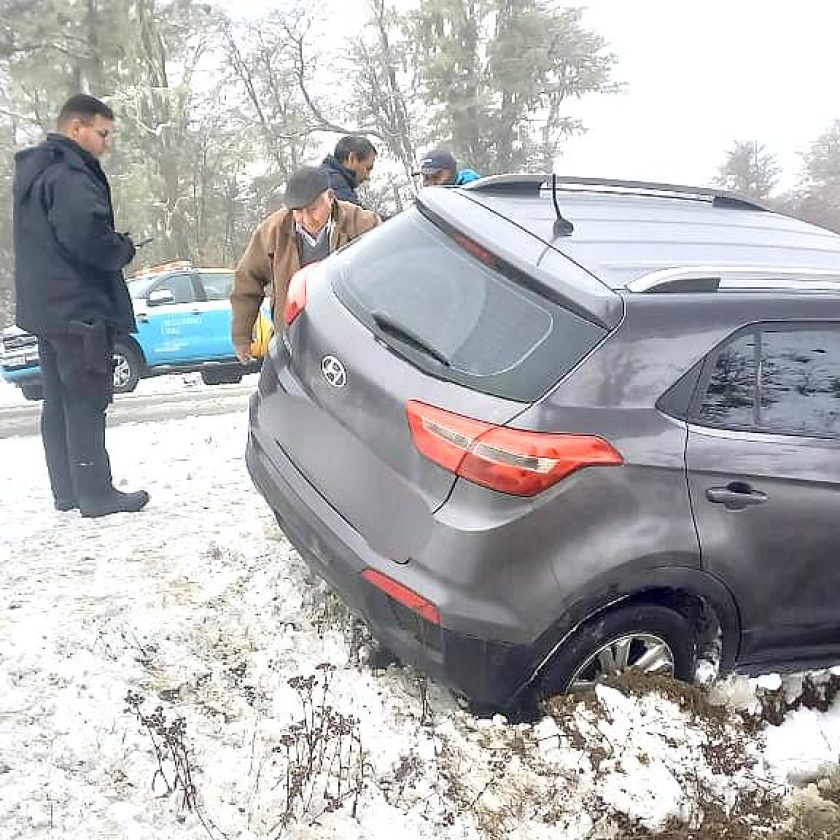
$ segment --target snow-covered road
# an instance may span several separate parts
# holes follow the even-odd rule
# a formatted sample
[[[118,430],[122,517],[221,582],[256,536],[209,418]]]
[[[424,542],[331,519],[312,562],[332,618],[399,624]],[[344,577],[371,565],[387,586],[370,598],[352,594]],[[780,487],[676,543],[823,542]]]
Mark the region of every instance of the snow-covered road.
[[[142,381],[134,393],[117,395],[108,413],[108,425],[113,426],[134,422],[146,422],[186,416],[199,416],[240,411],[246,409],[248,396],[255,386],[256,375],[246,376],[241,384],[204,386],[198,374],[164,376]],[[0,380],[0,439],[15,436],[39,434],[40,401],[25,401],[19,389]]]
[[[399,665],[377,672],[365,667],[366,638],[336,598],[308,573],[251,484],[243,463],[246,417],[244,412],[118,426],[108,432],[115,477],[129,488],[147,487],[152,499],[145,512],[90,520],[52,510],[39,438],[31,436],[0,440],[0,839],[16,838],[311,838],[589,838],[617,836],[618,827],[661,829],[670,818],[696,821],[735,806],[733,820],[741,819],[746,793],[774,796],[831,773],[840,755],[840,706],[793,711],[780,727],[747,728],[731,708],[756,706],[757,683],[732,679],[719,692],[731,704],[718,711],[683,699],[604,688],[586,703],[565,702],[535,725],[475,720],[444,690]],[[784,812],[762,815],[763,825],[782,824]]]

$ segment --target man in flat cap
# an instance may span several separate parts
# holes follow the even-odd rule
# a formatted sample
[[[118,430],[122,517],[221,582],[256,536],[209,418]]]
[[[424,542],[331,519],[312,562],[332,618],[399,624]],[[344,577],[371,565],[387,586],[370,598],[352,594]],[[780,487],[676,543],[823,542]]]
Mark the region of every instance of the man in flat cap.
[[[285,298],[291,277],[302,267],[325,258],[334,251],[379,224],[379,216],[351,203],[337,200],[329,184],[328,176],[320,168],[304,166],[289,178],[284,198],[284,207],[267,217],[256,229],[237,267],[231,299],[232,313],[232,339],[237,357],[243,365],[251,360],[252,332],[264,297],[269,296],[275,332],[282,329]]]

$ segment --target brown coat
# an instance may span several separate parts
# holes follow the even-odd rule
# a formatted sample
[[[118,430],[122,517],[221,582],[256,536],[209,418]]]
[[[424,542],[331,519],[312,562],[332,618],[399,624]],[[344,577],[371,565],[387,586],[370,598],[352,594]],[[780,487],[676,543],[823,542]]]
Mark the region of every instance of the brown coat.
[[[283,329],[282,317],[286,294],[291,278],[300,267],[298,244],[292,211],[281,209],[268,217],[257,227],[236,269],[233,290],[231,294],[232,320],[232,337],[234,346],[249,345],[252,339],[252,332],[263,298],[269,296],[275,331]],[[377,215],[352,204],[336,200],[333,211],[334,227],[331,239],[331,253],[381,223]]]

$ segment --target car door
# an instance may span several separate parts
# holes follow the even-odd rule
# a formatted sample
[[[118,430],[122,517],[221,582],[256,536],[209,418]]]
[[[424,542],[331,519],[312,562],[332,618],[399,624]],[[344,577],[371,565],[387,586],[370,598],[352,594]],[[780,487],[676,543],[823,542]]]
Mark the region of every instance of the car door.
[[[840,656],[840,397],[840,323],[812,323],[751,326],[732,337],[708,359],[691,407],[686,456],[691,497],[704,567],[725,582],[735,596],[742,619],[742,662],[802,660],[818,656]]]
[[[164,275],[149,287],[142,304],[136,305],[136,318],[138,325],[138,339],[147,362],[150,366],[166,364],[185,363],[195,359],[204,329],[204,313],[200,310],[198,288],[191,273],[182,272]]]
[[[205,359],[222,359],[234,357],[231,333],[231,314],[230,295],[232,290],[234,276],[232,271],[209,270],[200,272],[198,276],[203,290],[204,301],[200,306],[203,312],[204,330],[201,340],[201,350]]]

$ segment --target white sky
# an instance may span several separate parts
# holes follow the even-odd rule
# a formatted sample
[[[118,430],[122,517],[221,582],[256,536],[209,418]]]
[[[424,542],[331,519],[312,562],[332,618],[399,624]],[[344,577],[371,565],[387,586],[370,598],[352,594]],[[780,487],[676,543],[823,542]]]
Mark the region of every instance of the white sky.
[[[556,170],[564,174],[630,178],[697,184],[711,180],[735,140],[758,140],[776,155],[783,170],[782,188],[790,187],[800,167],[800,153],[840,116],[840,107],[835,90],[840,62],[837,40],[840,29],[840,4],[826,0],[800,0],[796,3],[765,0],[592,0],[584,5],[584,24],[603,36],[618,59],[614,78],[626,84],[626,92],[615,96],[595,96],[570,106],[570,113],[581,118],[589,130],[585,135],[568,141]],[[365,18],[365,0],[327,0],[322,7],[336,18],[335,31],[350,37]],[[252,14],[277,6],[272,0],[220,0],[220,5],[234,15]],[[408,0],[398,0],[398,6],[414,5]]]
[[[840,4],[822,0],[800,0],[796,3],[773,0],[591,0],[583,21],[604,37],[618,57],[616,78],[627,83],[627,94],[611,97],[593,97],[576,110],[591,130],[567,144],[559,169],[566,173],[697,183],[711,179],[735,140],[758,140],[777,156],[783,170],[784,186],[789,186],[801,165],[799,154],[840,116],[836,87],[840,57],[836,44],[840,25]]]

